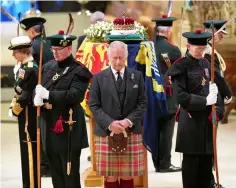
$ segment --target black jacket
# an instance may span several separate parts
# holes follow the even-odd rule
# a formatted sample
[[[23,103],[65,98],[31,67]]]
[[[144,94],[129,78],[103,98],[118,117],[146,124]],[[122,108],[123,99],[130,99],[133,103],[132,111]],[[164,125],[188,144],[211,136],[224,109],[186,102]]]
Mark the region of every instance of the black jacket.
[[[214,56],[215,64],[215,70],[219,76],[218,81],[218,85],[219,91],[221,94],[222,98],[225,98],[230,99],[232,96],[232,91],[231,89],[225,80],[223,76],[221,76],[220,63],[217,55],[215,54],[214,53],[215,58]],[[205,58],[211,63],[211,55],[209,54],[205,54]]]
[[[141,134],[141,121],[143,116],[146,109],[146,100],[144,92],[144,83],[142,73],[138,71],[128,68],[126,68],[125,72],[126,76],[125,97],[123,106],[120,103],[117,90],[115,84],[115,80],[111,69],[110,67],[105,70],[95,75],[93,78],[90,90],[89,103],[89,107],[95,119],[96,124],[94,133],[99,136],[105,136],[109,134],[108,129],[109,125],[115,120],[120,120],[126,118],[133,122],[133,126],[131,129],[132,133]]]
[[[48,144],[46,146],[48,151],[52,151],[61,152],[67,151],[68,139],[68,125],[64,122],[69,120],[69,109],[72,108],[73,110],[73,118],[76,122],[73,124],[72,139],[72,152],[82,148],[88,147],[87,133],[85,119],[82,107],[79,105],[83,101],[85,92],[88,86],[89,80],[92,76],[88,69],[76,61],[71,55],[67,58],[61,62],[53,61],[48,63],[43,66],[42,79],[43,77],[42,84],[45,88],[49,90],[49,100],[45,101],[52,105],[52,110],[49,110],[42,107],[42,128],[46,129],[46,140],[43,142]],[[64,130],[62,133],[58,134],[52,131],[60,117],[61,116],[63,120],[63,126]],[[56,74],[61,76],[55,76]]]
[[[186,56],[179,60],[173,65],[169,71],[169,75],[171,76],[173,81],[176,83],[177,93],[177,101],[181,106],[179,116],[178,129],[177,134],[176,147],[176,151],[188,154],[213,154],[212,125],[212,124],[208,118],[211,112],[211,106],[206,106],[206,98],[209,93],[210,71],[210,66],[209,62],[205,59],[198,60],[194,58],[187,52]],[[219,93],[218,98],[216,106],[216,110],[219,120],[223,119],[224,111],[224,106],[223,101]],[[215,82],[218,86],[218,80],[219,76],[216,70],[215,75]],[[204,79],[206,80],[204,83]]]

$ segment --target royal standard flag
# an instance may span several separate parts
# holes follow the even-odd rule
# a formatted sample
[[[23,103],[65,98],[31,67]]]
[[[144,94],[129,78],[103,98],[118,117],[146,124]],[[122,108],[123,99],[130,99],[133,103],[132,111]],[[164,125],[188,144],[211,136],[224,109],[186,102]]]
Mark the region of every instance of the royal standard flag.
[[[109,66],[109,62],[107,54],[107,51],[109,44],[105,43],[92,43],[87,41],[87,39],[85,39],[78,50],[76,54],[76,55],[75,59],[85,65],[93,75],[105,69]],[[83,108],[87,116],[92,117],[92,114],[88,106],[88,99],[89,95],[90,83],[86,92],[84,99],[81,105]]]

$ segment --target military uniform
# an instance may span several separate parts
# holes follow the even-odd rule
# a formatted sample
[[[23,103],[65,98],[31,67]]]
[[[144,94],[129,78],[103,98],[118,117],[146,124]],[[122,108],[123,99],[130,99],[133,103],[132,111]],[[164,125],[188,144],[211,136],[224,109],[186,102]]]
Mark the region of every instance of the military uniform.
[[[30,18],[26,18],[20,21],[20,27],[26,31],[30,29],[32,27],[38,25],[40,26],[42,31],[44,30],[44,26],[43,24],[47,21],[43,18],[39,17],[28,17]],[[42,40],[43,40],[43,49],[42,64],[44,64],[48,62],[53,59],[54,59],[53,54],[50,48],[51,48],[50,42],[47,39],[46,41],[45,35]],[[41,34],[40,34],[36,36],[32,39],[33,46],[32,44],[33,50],[33,56],[35,61],[39,64],[40,58],[40,52],[41,38]],[[44,34],[44,33],[45,32],[41,33]]]
[[[38,26],[40,26],[41,33],[40,33],[32,39],[33,56],[35,61],[39,66],[40,56],[40,52],[41,40],[43,40],[43,44],[42,61],[42,65],[43,65],[53,59],[54,59],[53,53],[52,52],[50,48],[51,48],[50,42],[43,36],[43,38],[41,38],[41,34],[43,35],[45,34],[44,29],[44,25],[43,25],[46,21],[47,20],[41,17],[28,17],[30,18],[26,18],[20,21],[20,25],[23,30],[27,31],[31,28],[37,25]],[[44,176],[50,176],[47,153],[46,155],[45,151],[45,147],[44,149],[42,148],[41,151],[41,175]],[[43,131],[42,133],[41,131],[41,135],[44,135]],[[41,148],[42,146],[42,144],[41,143]]]
[[[51,46],[49,41],[44,38],[42,39],[43,41],[43,50],[42,63],[43,65],[51,60],[55,59],[54,58],[53,54],[51,50]],[[33,56],[36,62],[39,64],[40,58],[40,50],[41,40],[41,35],[36,35],[38,36],[34,37],[32,46],[33,48]]]
[[[223,72],[226,70],[226,66],[224,60],[220,54],[215,50],[214,51],[215,69],[220,75],[221,73],[221,78],[220,78],[218,87],[223,99],[229,100],[232,96],[232,91],[231,89],[225,80],[223,76]],[[224,20],[212,20],[210,21],[206,21],[203,23],[205,28],[210,29],[211,29],[211,25],[213,21],[214,27],[217,31],[218,30],[227,22]],[[205,57],[210,63],[211,61],[211,55],[212,51],[211,47],[211,43],[208,43],[205,53]],[[227,33],[224,28],[221,32],[224,34],[228,34]]]
[[[183,152],[182,171],[183,187],[186,188],[211,188],[212,161],[213,153],[212,122],[210,121],[211,105],[207,105],[207,96],[209,95],[210,69],[210,63],[205,59],[195,59],[188,51],[187,54],[173,65],[169,71],[169,75],[176,84],[177,92],[177,100],[181,107],[178,113],[178,125],[176,145],[176,152]],[[211,33],[198,33],[188,32],[183,34],[184,37],[188,38],[188,43],[195,45],[206,45],[207,39],[211,37]],[[223,100],[218,92],[218,97],[216,105],[216,110],[218,121],[223,118],[224,112]],[[215,83],[217,84],[219,80],[218,79],[220,75],[215,70]]]
[[[218,88],[219,86],[219,92],[221,93],[221,97],[227,101],[228,104],[231,101],[232,97],[232,91],[230,87],[228,85],[224,78],[223,73],[226,69],[226,65],[221,55],[214,49],[215,70],[216,71],[221,75],[218,82],[219,83]],[[223,20],[210,20],[212,21],[207,21],[203,23],[205,28],[210,29],[211,29],[212,22],[214,24],[214,28],[218,31],[227,21]],[[209,41],[206,49],[205,52],[205,57],[211,64],[212,50],[212,45]],[[212,186],[213,188],[217,186],[215,182],[214,175],[212,172]],[[224,34],[227,34],[225,27],[221,32]],[[221,188],[224,188],[222,187],[224,186],[220,185]]]
[[[47,100],[44,100],[44,105],[42,108],[42,114],[41,129],[45,130],[46,134],[43,140],[43,144],[48,154],[53,186],[57,188],[80,188],[80,175],[79,171],[80,165],[80,157],[81,149],[88,147],[88,143],[85,119],[83,110],[80,104],[83,101],[85,92],[88,86],[89,80],[92,76],[88,69],[74,59],[72,55],[71,55],[60,62],[54,60],[44,65],[42,72],[42,86],[49,92],[49,96]],[[52,41],[52,46],[62,46],[64,47],[69,46],[76,37],[70,35],[64,40],[65,34],[58,35],[54,35],[47,38]],[[72,119],[75,121],[72,126],[72,130],[70,132],[69,125],[65,122],[69,120],[69,110],[73,109],[73,114]],[[67,162],[71,161],[71,171],[69,176],[67,173]],[[36,94],[35,99],[37,96],[37,86],[36,89]]]
[[[26,129],[30,139],[29,141],[36,141],[36,130],[37,126],[36,119],[36,108],[33,104],[32,99],[33,91],[37,83],[38,77],[38,67],[32,56],[31,56],[23,62],[21,62],[21,65],[16,74],[16,79],[14,88],[16,93],[10,108],[9,112],[13,116],[18,117],[18,122],[19,136],[20,146],[21,160],[22,174],[23,188],[29,188],[31,187],[29,167],[29,163],[31,159],[29,156],[30,144],[32,145],[32,155],[33,165],[33,169],[30,167],[33,173],[33,179],[34,187],[37,188],[37,147],[36,142],[31,142],[27,143],[27,138]],[[12,39],[9,49],[13,50],[31,47],[31,42],[29,38],[25,36],[20,36]]]
[[[167,171],[171,172],[181,170],[171,165],[171,156],[172,140],[174,131],[175,117],[175,113],[178,106],[169,77],[167,75],[168,70],[173,63],[178,59],[181,58],[181,53],[179,48],[168,41],[167,37],[159,35],[156,35],[154,43],[155,44],[156,56],[160,63],[162,77],[164,81],[164,87],[167,100],[168,114],[158,120],[158,124],[159,128],[157,129],[159,137],[158,142],[158,154],[153,154],[152,159],[153,157],[154,168],[155,166],[156,171]],[[173,21],[177,19],[173,17],[166,17],[164,14],[161,18],[151,20],[155,22],[157,26],[172,27]],[[169,58],[169,63],[168,61],[166,58]]]

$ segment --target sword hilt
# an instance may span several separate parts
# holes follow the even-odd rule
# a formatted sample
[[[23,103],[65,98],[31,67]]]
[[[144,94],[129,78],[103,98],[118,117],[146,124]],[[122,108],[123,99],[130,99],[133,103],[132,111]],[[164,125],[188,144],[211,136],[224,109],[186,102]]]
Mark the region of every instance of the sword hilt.
[[[64,122],[70,125],[73,125],[73,123],[77,122],[72,119],[73,112],[72,108],[70,108],[69,113],[70,114],[69,119],[70,120],[66,121]]]

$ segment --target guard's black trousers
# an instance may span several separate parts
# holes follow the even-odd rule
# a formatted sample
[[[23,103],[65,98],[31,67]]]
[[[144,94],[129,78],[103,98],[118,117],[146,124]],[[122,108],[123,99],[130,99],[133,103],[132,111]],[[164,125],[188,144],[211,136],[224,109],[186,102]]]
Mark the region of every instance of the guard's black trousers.
[[[182,169],[182,174],[183,188],[212,188],[211,182],[212,178],[212,155],[195,155],[183,154]]]
[[[158,133],[159,137],[158,146],[158,153],[157,157],[152,157],[153,159],[154,167],[157,169],[162,168],[160,169],[164,169],[169,168],[169,167],[171,164],[171,157],[172,141],[174,130],[175,119],[175,115],[173,113],[172,115],[168,115],[163,118],[158,120],[159,131]]]
[[[71,171],[70,175],[67,175],[67,152],[63,153],[58,153],[48,152],[49,165],[50,167],[51,174],[53,186],[55,188],[81,188],[80,179],[80,171],[79,173],[80,167],[80,159],[81,149],[80,151],[74,152],[71,153]]]

